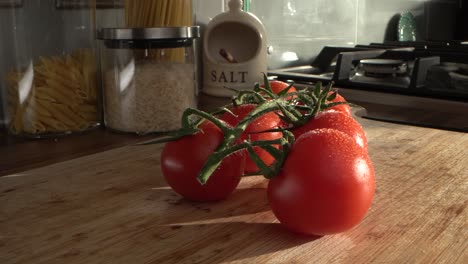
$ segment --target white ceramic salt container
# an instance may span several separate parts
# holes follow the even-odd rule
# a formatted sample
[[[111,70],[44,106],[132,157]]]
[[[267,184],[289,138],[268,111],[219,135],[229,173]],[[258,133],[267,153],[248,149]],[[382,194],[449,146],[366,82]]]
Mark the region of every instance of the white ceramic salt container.
[[[263,74],[267,72],[267,49],[265,32],[265,28],[261,22],[256,16],[241,9],[242,5],[242,0],[231,0],[229,3],[229,10],[214,17],[208,24],[205,30],[203,41],[203,61],[204,65],[203,92],[210,95],[227,97],[235,94],[227,88],[239,90],[253,89],[256,82],[263,83]]]

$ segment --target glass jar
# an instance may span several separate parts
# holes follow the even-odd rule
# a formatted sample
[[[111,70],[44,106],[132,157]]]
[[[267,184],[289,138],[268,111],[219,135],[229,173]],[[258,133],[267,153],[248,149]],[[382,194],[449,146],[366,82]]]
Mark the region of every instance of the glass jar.
[[[8,130],[11,134],[35,137],[52,136],[84,131],[100,124],[100,115],[98,109],[97,74],[97,66],[95,52],[95,30],[93,8],[88,4],[83,6],[83,1],[47,1],[33,0],[23,1],[22,5],[14,8],[2,9],[6,29],[2,56],[3,69],[0,73],[4,92],[3,97],[6,123]]]
[[[196,96],[196,71],[194,55],[194,40],[199,37],[199,27],[163,27],[161,28],[112,28],[99,30],[98,38],[102,40],[101,51],[101,74],[103,82],[104,106],[104,118],[106,127],[116,131],[143,134],[174,130],[180,128],[183,111],[190,107],[195,108],[197,103]]]

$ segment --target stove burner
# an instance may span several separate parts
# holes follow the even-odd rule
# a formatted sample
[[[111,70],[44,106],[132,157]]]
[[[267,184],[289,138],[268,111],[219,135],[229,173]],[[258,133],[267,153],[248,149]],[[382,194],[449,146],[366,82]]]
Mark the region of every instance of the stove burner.
[[[407,63],[402,60],[386,59],[363,59],[359,61],[358,72],[363,75],[369,77],[380,78],[395,77],[406,76],[408,69]]]

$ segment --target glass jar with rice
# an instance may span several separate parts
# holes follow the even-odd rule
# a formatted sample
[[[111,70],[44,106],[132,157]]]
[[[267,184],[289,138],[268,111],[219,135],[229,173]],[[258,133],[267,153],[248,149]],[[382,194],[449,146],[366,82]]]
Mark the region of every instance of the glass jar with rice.
[[[199,27],[193,26],[183,26],[181,27],[134,28],[105,28],[98,31],[98,38],[102,40],[101,50],[104,105],[104,118],[106,127],[116,131],[143,134],[175,130],[180,128],[182,112],[189,107],[196,107],[197,103],[196,96],[197,85],[196,78],[196,69],[194,55],[194,40],[199,37]]]

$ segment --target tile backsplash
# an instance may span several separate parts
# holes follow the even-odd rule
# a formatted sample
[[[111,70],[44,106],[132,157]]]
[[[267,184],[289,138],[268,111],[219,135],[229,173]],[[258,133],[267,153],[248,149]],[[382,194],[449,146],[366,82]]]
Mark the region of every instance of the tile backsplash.
[[[267,37],[268,45],[272,47],[273,52],[269,55],[269,68],[277,68],[310,60],[314,55],[318,53],[323,46],[328,45],[352,46],[356,44],[358,0],[282,0],[260,1],[252,0],[251,7],[251,11],[257,15],[264,24],[267,32]]]
[[[367,44],[373,42],[382,42],[386,40],[396,40],[397,32],[397,21],[401,12],[410,11],[415,17],[417,25],[417,36],[419,41],[430,35],[426,31],[425,8],[428,2],[432,2],[452,4],[456,6],[461,0],[329,0],[273,0],[267,1],[251,0],[251,11],[261,19],[267,30],[268,45],[272,46],[274,52],[269,55],[269,68],[277,68],[300,64],[311,61],[321,49],[325,45],[353,46],[357,44]],[[437,17],[438,21],[446,21],[451,18],[446,15],[442,17]],[[438,31],[448,30],[442,28]]]

